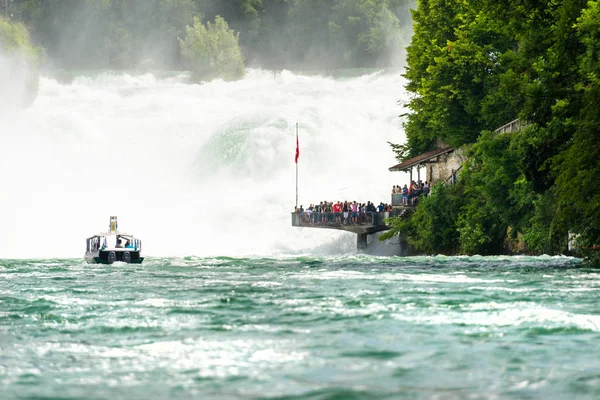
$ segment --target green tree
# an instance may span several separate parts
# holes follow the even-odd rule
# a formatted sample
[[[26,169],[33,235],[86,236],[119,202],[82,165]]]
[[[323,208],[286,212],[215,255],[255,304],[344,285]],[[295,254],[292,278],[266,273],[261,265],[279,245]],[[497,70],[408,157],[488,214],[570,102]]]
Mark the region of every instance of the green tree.
[[[512,100],[503,90],[494,91],[490,88],[498,88],[499,82],[508,83],[513,81],[501,78],[507,71],[511,54],[517,43],[515,35],[499,15],[494,3],[486,1],[466,2],[458,0],[421,0],[413,14],[415,32],[407,52],[407,71],[405,76],[409,81],[407,89],[415,95],[408,104],[410,111],[405,128],[413,155],[428,150],[437,137],[454,146],[475,142],[482,130],[490,130],[515,118],[520,104]]]
[[[456,190],[462,190],[464,203],[448,225],[455,226],[460,236],[458,242],[461,253],[492,254],[504,251],[501,244],[508,235],[523,241],[530,250],[555,254],[566,250],[567,231],[577,232],[580,242],[598,260],[600,252],[591,248],[600,243],[600,185],[595,183],[598,175],[600,107],[600,13],[597,1],[569,0],[558,2],[505,1],[479,0],[471,3],[458,1],[420,0],[414,14],[415,32],[408,53],[407,88],[416,95],[409,103],[410,113],[406,124],[407,144],[393,147],[398,156],[407,157],[429,149],[435,138],[441,138],[456,146],[470,143],[469,160],[464,167]],[[517,133],[496,135],[488,131],[518,117],[529,123],[527,128]],[[422,237],[412,238],[416,242],[432,235],[421,231]],[[415,215],[426,211],[419,206]]]
[[[187,61],[192,71],[192,78],[197,81],[208,81],[220,77],[227,80],[235,80],[244,76],[244,61],[239,44],[239,34],[230,30],[226,21],[217,15],[214,25],[208,21],[206,28],[198,18],[194,18],[193,26],[186,27],[186,35],[184,39],[180,39],[180,43],[182,54]]]
[[[11,22],[0,15],[0,95],[3,99],[2,103],[4,108],[28,106],[36,99],[39,83],[39,70],[43,55],[43,49],[32,44],[28,30],[23,24],[16,22]]]
[[[463,254],[498,254],[503,252],[503,241],[509,230],[514,235],[522,230],[523,220],[529,218],[531,211],[531,190],[524,178],[519,167],[519,161],[522,155],[519,148],[513,144],[515,134],[496,134],[490,131],[484,131],[478,141],[469,148],[467,161],[460,176],[460,184],[464,189],[465,204],[459,213],[457,224],[460,235],[460,249]]]
[[[576,111],[575,115],[560,121],[575,131],[567,143],[565,149],[554,158],[553,171],[556,175],[556,190],[558,201],[557,211],[562,221],[575,233],[579,234],[579,244],[588,249],[587,254],[596,264],[600,265],[600,250],[591,250],[592,246],[600,246],[600,185],[598,181],[600,174],[600,133],[599,129],[600,123],[600,4],[596,1],[589,1],[574,26],[577,38],[583,48],[577,60],[577,69],[578,79],[573,81],[571,100]]]
[[[392,66],[403,53],[402,29],[410,27],[408,9],[415,0],[155,0],[11,0],[9,7],[16,18],[32,28],[34,39],[45,47],[56,66],[71,68],[181,68],[185,61],[180,51],[179,39],[186,35],[185,26],[192,25],[194,15],[205,21],[212,21],[220,15],[232,30],[240,33],[239,45],[245,60],[251,65],[268,68],[315,69]],[[405,29],[404,39],[410,37],[409,29]]]
[[[463,186],[452,187],[445,185],[438,185],[433,187],[430,195],[421,197],[414,213],[391,220],[392,228],[380,236],[379,240],[385,240],[398,235],[404,235],[409,243],[416,252],[427,254],[456,254],[459,250],[459,235],[457,227],[458,214],[463,205]]]
[[[359,35],[359,43],[363,44],[367,53],[376,57],[381,65],[391,65],[398,64],[404,57],[404,51],[402,50],[403,42],[403,34],[398,17],[386,7],[381,7],[376,19],[370,28],[368,34]]]

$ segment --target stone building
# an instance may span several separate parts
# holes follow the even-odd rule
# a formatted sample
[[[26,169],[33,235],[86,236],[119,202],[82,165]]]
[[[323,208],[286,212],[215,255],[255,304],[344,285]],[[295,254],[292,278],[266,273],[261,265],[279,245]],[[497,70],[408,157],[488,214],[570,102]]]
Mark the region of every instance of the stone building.
[[[448,182],[453,183],[453,179],[455,179],[465,160],[464,151],[460,148],[457,149],[450,146],[445,146],[441,144],[433,150],[404,161],[401,163],[389,168],[390,171],[400,171],[410,173],[410,181],[419,181],[420,180],[435,184]]]
[[[448,183],[453,183],[458,176],[463,164],[466,160],[466,156],[463,148],[456,148],[449,146],[438,139],[434,144],[434,150],[422,154],[407,160],[405,160],[401,163],[389,168],[389,171],[400,171],[410,173],[410,181],[415,180],[419,180],[426,181],[431,184]],[[495,130],[497,135],[521,131],[527,124],[527,123],[517,119]]]

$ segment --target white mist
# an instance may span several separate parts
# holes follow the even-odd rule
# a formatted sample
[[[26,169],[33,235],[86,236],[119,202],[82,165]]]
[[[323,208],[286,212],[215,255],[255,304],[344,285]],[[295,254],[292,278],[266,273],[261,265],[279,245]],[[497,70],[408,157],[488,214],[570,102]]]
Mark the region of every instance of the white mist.
[[[400,71],[340,79],[252,70],[239,82],[216,81],[202,85],[186,85],[184,76],[160,80],[151,75],[104,74],[94,78],[79,77],[71,85],[44,78],[40,82],[40,92],[32,107],[0,116],[0,181],[2,185],[0,245],[0,258],[83,257],[86,238],[108,228],[109,216],[118,215],[120,229],[143,239],[145,256],[229,255],[338,254],[355,252],[356,235],[338,231],[291,227],[290,215],[295,205],[295,170],[296,122],[299,126],[299,204],[344,200],[390,202],[391,185],[408,183],[407,175],[387,171],[396,161],[387,141],[399,143],[405,140],[399,115],[405,112],[398,102],[407,99]]]

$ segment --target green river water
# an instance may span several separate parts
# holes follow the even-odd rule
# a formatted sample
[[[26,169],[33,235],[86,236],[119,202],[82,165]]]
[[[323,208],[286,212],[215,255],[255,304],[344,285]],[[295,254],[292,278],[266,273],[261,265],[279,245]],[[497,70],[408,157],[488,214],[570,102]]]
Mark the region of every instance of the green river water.
[[[577,259],[561,257],[387,257],[349,256],[337,258],[284,257],[276,258],[147,258],[142,265],[89,265],[79,259],[23,260],[0,260],[0,399],[17,399],[596,399],[600,398],[600,272],[584,267]]]

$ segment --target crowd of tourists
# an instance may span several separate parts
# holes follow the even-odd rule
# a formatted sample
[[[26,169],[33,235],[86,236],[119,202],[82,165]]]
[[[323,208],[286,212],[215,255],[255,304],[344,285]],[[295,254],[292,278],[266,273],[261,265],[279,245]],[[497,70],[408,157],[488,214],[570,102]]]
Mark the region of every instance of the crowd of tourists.
[[[401,188],[399,184],[392,187],[392,194],[402,194],[402,205],[416,205],[417,199],[422,195],[427,196],[430,192],[431,188],[427,181],[423,182],[419,179],[416,183],[413,179],[408,187],[406,184]]]
[[[306,209],[301,205],[295,208],[295,212],[298,216],[298,222],[302,224],[331,225],[352,225],[373,224],[375,216],[379,213],[386,213],[390,216],[400,209],[394,209],[392,205],[382,202],[377,205],[369,201],[366,203],[359,203],[355,201],[337,201],[335,202],[323,201],[317,204],[310,204]],[[392,201],[395,206],[415,206],[420,196],[427,196],[430,192],[432,187],[427,181],[423,182],[420,180],[416,181],[411,181],[410,185],[394,185],[392,189],[392,194],[402,194],[402,200],[401,205],[395,200]]]
[[[302,223],[324,225],[330,224],[355,225],[367,224],[372,223],[374,213],[392,212],[392,205],[382,202],[377,206],[369,201],[366,203],[359,203],[355,201],[334,202],[322,201],[318,204],[311,204],[305,210],[301,204],[299,208],[295,208],[295,213],[299,215],[299,221]]]

